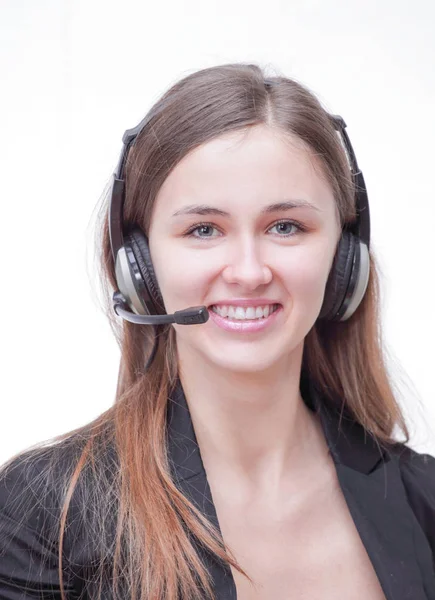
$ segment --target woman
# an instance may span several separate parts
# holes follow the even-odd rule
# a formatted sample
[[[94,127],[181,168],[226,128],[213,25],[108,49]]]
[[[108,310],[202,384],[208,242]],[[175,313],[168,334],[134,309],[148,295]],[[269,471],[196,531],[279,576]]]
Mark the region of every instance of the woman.
[[[138,127],[125,133],[125,145],[104,212],[102,239],[102,278],[114,300],[113,326],[122,352],[116,403],[93,422],[57,438],[53,444],[12,457],[1,473],[1,598],[69,598],[220,599],[259,600],[308,598],[370,600],[435,599],[435,458],[410,450],[408,430],[387,375],[380,338],[378,284],[375,259],[369,247],[369,215],[365,186],[341,119],[327,114],[313,94],[295,81],[279,76],[268,81],[256,65],[234,64],[204,69],[183,79],[168,90]],[[392,437],[395,426],[406,436],[402,443]]]

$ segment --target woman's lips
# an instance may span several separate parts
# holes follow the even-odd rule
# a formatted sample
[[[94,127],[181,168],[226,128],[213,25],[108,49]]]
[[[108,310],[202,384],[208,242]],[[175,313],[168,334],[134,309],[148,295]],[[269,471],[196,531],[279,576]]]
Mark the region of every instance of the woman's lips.
[[[219,327],[227,331],[242,333],[246,333],[262,331],[273,324],[277,319],[282,311],[282,306],[280,304],[278,308],[267,317],[263,318],[248,320],[242,320],[230,319],[226,317],[222,317],[211,309],[211,307],[207,310],[209,310],[210,319]]]

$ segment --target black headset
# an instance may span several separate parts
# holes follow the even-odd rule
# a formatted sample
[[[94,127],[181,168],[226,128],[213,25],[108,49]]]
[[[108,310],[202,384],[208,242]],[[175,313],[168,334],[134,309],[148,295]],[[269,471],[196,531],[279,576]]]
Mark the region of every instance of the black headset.
[[[124,172],[128,153],[136,138],[156,113],[152,110],[135,128],[126,131],[123,136],[123,149],[113,179],[109,212],[109,230],[111,249],[115,265],[115,272],[118,288],[113,295],[113,307],[116,314],[131,323],[157,325],[170,323],[187,324],[197,324],[204,323],[210,318],[206,306],[196,306],[167,315],[152,263],[147,237],[138,226],[132,226],[126,231],[123,224],[123,208],[125,196],[125,177]],[[363,175],[358,166],[355,154],[345,128],[346,124],[341,116],[329,115],[336,129],[341,135],[348,157],[356,192],[356,202],[357,218],[355,222],[343,228],[326,286],[323,304],[318,318],[327,321],[345,321],[353,315],[363,299],[368,283],[370,268],[369,254],[370,234],[370,220],[368,198]]]

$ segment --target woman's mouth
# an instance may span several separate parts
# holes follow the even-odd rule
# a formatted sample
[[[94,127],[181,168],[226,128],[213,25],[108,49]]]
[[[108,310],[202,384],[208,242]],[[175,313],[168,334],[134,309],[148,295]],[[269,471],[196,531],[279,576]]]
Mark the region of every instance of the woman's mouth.
[[[282,305],[278,304],[273,304],[269,305],[252,307],[228,306],[224,305],[211,305],[209,308],[210,319],[221,328],[228,331],[237,332],[254,332],[261,331],[269,326],[276,321],[277,317],[282,312]]]

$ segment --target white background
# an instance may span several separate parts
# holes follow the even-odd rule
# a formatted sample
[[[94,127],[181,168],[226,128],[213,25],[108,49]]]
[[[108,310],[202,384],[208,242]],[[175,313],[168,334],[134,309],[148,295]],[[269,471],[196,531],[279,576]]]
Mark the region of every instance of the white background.
[[[373,248],[381,262],[384,334],[392,357],[390,365],[412,431],[411,446],[435,455],[435,395],[433,383],[435,349],[434,286],[434,248],[435,194],[433,185],[435,122],[435,5],[432,0],[365,0],[267,0],[190,0],[155,3],[133,0],[118,2],[103,0],[2,0],[0,10],[1,56],[0,126],[1,130],[1,346],[2,350],[0,463],[19,450],[88,422],[113,403],[120,355],[94,290],[96,274],[92,274],[93,212],[116,163],[124,130],[137,124],[161,93],[179,78],[206,66],[236,61],[252,61],[280,74],[295,77],[315,92],[328,110],[343,115],[367,184],[371,208]]]

